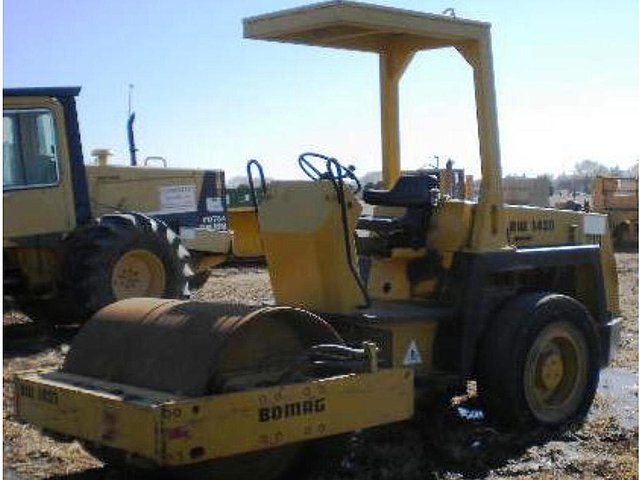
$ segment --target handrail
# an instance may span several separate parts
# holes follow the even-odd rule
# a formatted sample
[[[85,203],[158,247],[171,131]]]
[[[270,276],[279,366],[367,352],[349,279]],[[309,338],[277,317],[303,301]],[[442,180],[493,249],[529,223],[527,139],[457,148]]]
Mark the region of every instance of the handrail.
[[[163,167],[166,168],[167,168],[167,161],[164,157],[160,156],[149,156],[145,158],[144,162],[144,166],[147,166],[149,161],[151,160],[154,161],[160,161],[163,163]]]
[[[264,173],[263,168],[257,159],[252,159],[247,162],[246,168],[250,191],[253,205],[257,214],[258,205],[255,187],[253,179],[253,173],[252,168],[255,164],[258,170],[260,178],[263,197],[266,193],[266,185]]]

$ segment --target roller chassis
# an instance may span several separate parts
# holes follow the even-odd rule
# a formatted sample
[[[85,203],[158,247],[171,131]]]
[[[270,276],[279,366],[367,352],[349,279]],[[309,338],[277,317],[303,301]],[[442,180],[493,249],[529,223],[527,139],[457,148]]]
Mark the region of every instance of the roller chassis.
[[[413,372],[409,369],[384,369],[373,372],[343,375],[306,382],[196,398],[176,395],[60,372],[51,371],[24,373],[15,378],[16,412],[18,416],[61,438],[77,439],[94,447],[114,449],[125,453],[126,462],[134,466],[151,468],[183,466],[244,453],[273,448],[293,443],[328,437],[378,425],[405,420],[413,417]]]

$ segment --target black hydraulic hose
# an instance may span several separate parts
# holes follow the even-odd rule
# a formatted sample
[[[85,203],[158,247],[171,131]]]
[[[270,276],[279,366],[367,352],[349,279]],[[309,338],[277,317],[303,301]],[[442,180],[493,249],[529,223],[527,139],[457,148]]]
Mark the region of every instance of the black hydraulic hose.
[[[257,215],[258,208],[258,204],[255,187],[253,179],[253,175],[252,166],[256,166],[258,170],[261,183],[261,187],[263,195],[263,197],[266,193],[266,185],[263,168],[259,162],[255,159],[252,159],[247,162],[246,168],[250,191],[253,205]]]
[[[135,141],[133,125],[135,120],[135,113],[131,113],[128,119],[127,124],[128,141],[130,158],[130,166],[137,166],[137,160],[136,155],[137,149],[135,145]]]
[[[338,202],[340,205],[344,244],[348,265],[355,281],[363,296],[365,303],[364,305],[359,305],[358,308],[364,309],[371,307],[371,300],[365,286],[363,284],[358,273],[355,269],[353,256],[351,248],[350,234],[348,224],[347,209],[344,191],[344,186],[342,170],[344,168],[336,159],[327,158],[327,171],[330,182],[331,181],[337,196]],[[338,175],[334,174],[332,166],[335,166]]]

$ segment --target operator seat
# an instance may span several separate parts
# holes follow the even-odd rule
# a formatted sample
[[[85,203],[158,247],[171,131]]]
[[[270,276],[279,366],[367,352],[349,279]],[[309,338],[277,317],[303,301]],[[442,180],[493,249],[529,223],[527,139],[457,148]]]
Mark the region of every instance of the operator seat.
[[[416,249],[426,246],[426,233],[432,209],[436,205],[439,182],[435,175],[429,174],[411,174],[401,176],[391,190],[377,190],[371,189],[363,191],[363,199],[368,204],[378,206],[407,208],[404,216],[372,215],[361,216],[358,220],[357,228],[375,233],[376,237],[360,237],[359,246],[360,255],[375,254],[381,254],[388,257],[392,248],[411,248]]]
[[[402,175],[391,190],[377,190],[371,189],[363,191],[363,198],[365,202],[371,205],[414,208],[423,208],[431,205],[432,197],[432,189],[437,189],[439,185],[438,179],[435,175],[425,174],[414,174],[412,175]]]

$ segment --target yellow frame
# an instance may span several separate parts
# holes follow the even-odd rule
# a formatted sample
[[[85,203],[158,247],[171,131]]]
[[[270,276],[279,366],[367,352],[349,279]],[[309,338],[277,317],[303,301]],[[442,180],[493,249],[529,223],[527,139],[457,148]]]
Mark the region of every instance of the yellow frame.
[[[352,374],[301,383],[198,398],[188,398],[60,372],[33,372],[21,374],[15,377],[16,411],[19,417],[39,427],[88,442],[125,451],[159,466],[179,466],[330,436],[412,418],[414,410],[414,375],[410,369],[388,369],[370,373]]]

